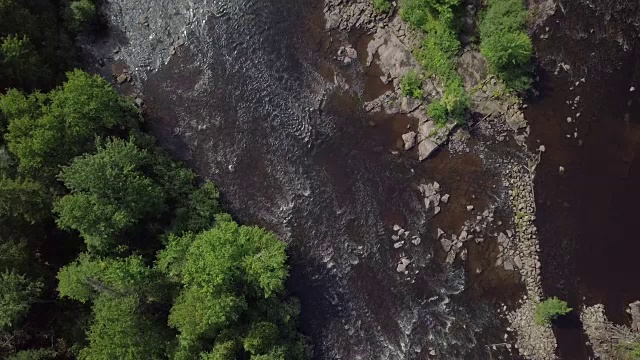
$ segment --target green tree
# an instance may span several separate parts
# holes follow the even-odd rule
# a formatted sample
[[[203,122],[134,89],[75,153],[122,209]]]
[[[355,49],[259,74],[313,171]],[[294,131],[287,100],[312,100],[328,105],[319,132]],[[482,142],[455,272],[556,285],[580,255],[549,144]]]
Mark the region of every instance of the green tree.
[[[141,305],[137,297],[112,297],[105,294],[97,298],[93,306],[94,319],[87,334],[89,345],[80,352],[79,360],[133,360],[146,359],[153,360],[166,358],[168,339],[162,327],[152,319],[141,313],[140,309]]]
[[[32,349],[30,350],[26,350],[20,351],[13,355],[9,356],[7,360],[52,360],[56,358],[58,354],[54,351],[49,349]]]
[[[279,337],[279,331],[278,326],[270,322],[257,322],[252,325],[249,331],[243,340],[243,345],[244,349],[253,355],[265,354],[273,348],[278,343]]]
[[[165,211],[165,196],[162,188],[146,174],[153,165],[153,158],[146,150],[140,149],[131,141],[112,139],[103,144],[99,144],[97,153],[76,158],[70,166],[63,169],[59,177],[71,192],[56,203],[54,209],[58,216],[58,225],[64,229],[74,229],[79,231],[91,251],[105,251],[113,248],[117,243],[116,235],[130,228],[143,219],[150,217],[156,217]]]
[[[84,302],[94,299],[102,294],[107,294],[113,297],[136,296],[146,301],[161,300],[162,296],[162,285],[160,276],[153,269],[146,266],[140,256],[130,256],[126,258],[106,259],[82,253],[76,261],[62,268],[58,273],[57,277],[59,281],[58,290],[61,296]]]
[[[556,319],[560,316],[566,315],[568,313],[572,310],[565,301],[560,300],[556,297],[552,297],[541,302],[536,305],[535,322],[540,325],[550,324],[552,320]]]
[[[479,26],[481,41],[481,51],[487,60],[491,70],[503,80],[508,87],[516,91],[526,91],[531,85],[531,60],[533,52],[533,48],[531,40],[527,33],[527,11],[523,0],[490,0],[485,14]]]
[[[3,86],[19,86],[31,88],[36,86],[38,77],[47,76],[42,72],[47,70],[41,62],[35,48],[26,36],[9,35],[1,39],[0,46],[0,78],[3,78]]]
[[[238,344],[234,341],[226,341],[224,342],[217,342],[214,347],[212,351],[207,353],[203,353],[200,360],[235,360],[238,349]]]
[[[221,206],[219,200],[219,192],[212,182],[208,181],[194,191],[189,194],[187,203],[177,209],[173,227],[173,233],[180,234],[187,232],[199,232],[210,228],[214,223],[215,219],[215,215],[221,212]]]
[[[180,331],[180,353],[193,354],[194,350],[206,352],[208,341],[233,341],[235,345],[240,342],[247,351],[264,354],[271,352],[276,347],[283,347],[286,354],[294,354],[301,348],[303,353],[290,359],[305,359],[309,350],[295,329],[297,316],[296,307],[291,307],[280,299],[288,272],[286,265],[285,245],[271,233],[256,227],[239,226],[226,215],[221,214],[216,217],[216,226],[199,234],[187,233],[182,236],[171,235],[167,248],[159,253],[157,266],[173,280],[182,284],[183,289],[175,301],[169,316],[169,325]],[[202,352],[202,359],[226,359],[234,346],[228,344],[223,348],[214,348],[210,353]]]
[[[134,105],[119,95],[111,85],[99,76],[92,76],[79,70],[68,73],[68,81],[61,87],[46,94],[37,93],[27,96],[13,90],[6,96],[0,97],[0,109],[9,121],[8,132],[5,136],[9,149],[18,158],[20,172],[35,178],[54,179],[60,165],[65,165],[74,157],[94,149],[94,140],[97,135],[126,131],[137,126],[139,114]]]
[[[96,6],[92,0],[77,0],[71,2],[69,6],[69,17],[68,22],[71,28],[76,31],[81,30],[94,22],[97,16],[97,11]]]
[[[24,276],[11,271],[5,271],[0,274],[0,329],[5,329],[14,326],[28,311],[32,303],[36,300],[40,293],[42,288],[42,283],[31,281]]]
[[[39,183],[29,179],[11,179],[4,177],[0,177],[0,224],[7,221],[15,226],[16,222],[24,224],[35,224],[50,216],[50,197],[44,187]]]

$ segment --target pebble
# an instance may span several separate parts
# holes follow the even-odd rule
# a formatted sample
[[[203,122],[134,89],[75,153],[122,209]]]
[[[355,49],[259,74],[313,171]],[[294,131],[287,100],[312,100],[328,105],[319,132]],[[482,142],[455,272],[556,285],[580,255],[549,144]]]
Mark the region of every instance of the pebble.
[[[394,245],[394,249],[395,247],[396,249],[402,247],[404,245],[404,241],[398,241],[400,242],[396,242]]]
[[[467,205],[466,209],[468,210],[466,211],[472,211],[474,210],[474,206],[472,205]]]

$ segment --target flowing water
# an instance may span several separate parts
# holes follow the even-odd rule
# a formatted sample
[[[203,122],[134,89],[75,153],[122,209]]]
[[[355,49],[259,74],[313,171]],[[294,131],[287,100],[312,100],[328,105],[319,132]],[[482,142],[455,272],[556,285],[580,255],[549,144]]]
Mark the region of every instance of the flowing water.
[[[160,144],[220,186],[225,204],[238,220],[268,227],[288,242],[292,268],[289,290],[302,301],[302,329],[311,337],[318,359],[462,359],[517,358],[506,353],[492,352],[486,344],[502,343],[504,324],[496,314],[499,302],[511,306],[522,290],[513,274],[491,269],[497,246],[491,242],[469,248],[468,267],[442,265],[442,251],[435,237],[437,227],[456,234],[469,216],[465,206],[472,203],[478,210],[490,203],[498,205],[504,219],[510,216],[504,190],[500,188],[499,160],[514,155],[504,145],[492,145],[478,134],[468,145],[482,150],[456,155],[443,150],[423,164],[416,161],[414,152],[398,152],[398,138],[403,132],[416,129],[416,120],[406,115],[372,115],[364,112],[361,104],[388,89],[379,81],[377,68],[363,69],[359,62],[344,67],[335,59],[338,47],[352,42],[362,59],[369,37],[324,32],[321,0],[204,0],[197,3],[171,0],[112,0],[109,4],[118,56],[141,75],[150,130],[158,137]],[[532,127],[530,146],[537,149],[539,141],[547,147],[535,179],[545,292],[568,298],[573,306],[604,302],[612,319],[621,323],[626,320],[623,308],[628,301],[640,298],[639,273],[635,264],[640,245],[635,230],[640,171],[634,157],[640,143],[638,95],[640,91],[637,42],[638,4],[634,1],[583,0],[562,4],[562,11],[547,21],[549,40],[538,39],[546,31],[543,26],[534,36],[541,66],[540,96],[533,99],[526,115]],[[557,329],[562,359],[588,358],[577,319]],[[437,180],[453,200],[435,219],[426,213],[417,185]],[[394,249],[391,237],[395,223],[422,238],[421,244]],[[395,271],[402,256],[412,259],[406,274]],[[558,175],[558,166],[566,167],[565,176]],[[577,123],[566,123],[568,116],[579,119]],[[628,91],[636,83],[637,92]],[[575,109],[566,101],[576,101]]]
[[[397,136],[417,125],[411,117],[372,116],[361,111],[365,88],[379,86],[366,77],[359,64],[341,68],[334,60],[337,43],[346,39],[332,38],[322,30],[322,2],[278,0],[228,0],[206,4],[206,20],[160,71],[150,74],[143,87],[152,131],[159,137],[161,144],[192,165],[198,172],[214,180],[221,190],[224,202],[240,221],[259,224],[277,232],[289,245],[292,270],[289,290],[302,301],[302,327],[314,343],[318,359],[424,359],[436,357],[444,359],[489,358],[484,344],[502,341],[498,319],[491,309],[493,299],[473,298],[465,290],[464,268],[442,266],[437,256],[436,228],[427,216],[416,185],[437,179],[452,192],[450,227],[461,226],[464,201],[482,202],[483,177],[489,177],[476,156],[454,157],[443,152],[425,165],[416,161],[413,154],[395,155]],[[395,223],[422,238],[421,244],[395,249],[391,237]],[[412,259],[407,274],[395,271],[402,255]],[[475,181],[469,181],[469,174],[476,175]]]

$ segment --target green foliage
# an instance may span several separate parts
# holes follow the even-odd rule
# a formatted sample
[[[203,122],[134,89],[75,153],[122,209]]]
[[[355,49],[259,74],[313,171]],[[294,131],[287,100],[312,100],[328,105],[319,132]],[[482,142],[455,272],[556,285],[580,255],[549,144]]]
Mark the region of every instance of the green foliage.
[[[569,308],[566,302],[558,299],[557,297],[553,297],[541,302],[536,305],[535,322],[540,325],[550,324],[551,321],[572,311],[572,308]]]
[[[373,5],[375,10],[379,13],[388,13],[391,9],[391,3],[387,0],[373,0]]]
[[[50,215],[50,198],[46,190],[41,184],[29,179],[10,179],[3,176],[0,180],[0,223],[8,221],[16,227],[16,222],[24,224],[34,224],[46,218]]]
[[[265,354],[277,344],[279,337],[279,331],[278,326],[270,322],[260,322],[252,324],[252,325],[248,333],[243,340],[243,345],[244,349],[253,355]]]
[[[454,17],[454,12],[462,0],[401,0],[400,4],[401,8],[400,14],[403,20],[404,20],[414,27],[419,28],[427,32],[431,31],[428,28],[435,18],[437,18],[444,23],[450,24]]]
[[[615,350],[617,357],[617,359],[622,360],[640,360],[640,342],[625,342],[620,343],[616,345]]]
[[[29,255],[26,242],[23,240],[15,240],[10,238],[8,239],[3,236],[0,239],[0,271],[8,271],[12,269],[22,271],[26,270],[29,259]]]
[[[16,87],[27,90],[39,89],[48,89],[55,85],[55,81],[60,79],[64,72],[69,69],[74,57],[74,51],[72,42],[64,26],[61,15],[66,2],[42,0],[0,0],[0,41],[10,39],[10,47],[18,51],[11,51],[7,63],[0,67],[0,92],[9,87]]]
[[[144,218],[157,216],[165,210],[165,196],[162,188],[145,174],[145,170],[153,165],[153,157],[145,150],[140,149],[131,141],[112,139],[103,144],[99,144],[97,153],[76,158],[70,166],[63,169],[59,177],[70,190],[71,194],[63,197],[55,206],[55,212],[59,215],[58,224],[61,228],[78,230],[91,251],[103,251],[111,249],[118,244],[115,236],[131,227]]]
[[[9,357],[7,360],[52,360],[56,358],[57,354],[55,351],[47,349],[34,349],[30,350],[24,350],[17,353]]]
[[[94,299],[102,294],[107,294],[114,297],[133,296],[143,298],[147,301],[158,300],[162,297],[161,287],[162,283],[157,273],[152,269],[146,266],[140,256],[130,256],[126,258],[106,259],[85,254],[81,254],[75,262],[64,267],[59,271],[57,276],[59,281],[58,290],[61,296],[84,302]]]
[[[70,3],[69,8],[69,23],[72,28],[77,31],[82,29],[86,27],[94,22],[97,16],[97,11],[96,6],[92,0],[75,0]]]
[[[419,78],[417,73],[411,69],[403,76],[400,83],[400,87],[401,93],[405,96],[409,96],[413,97],[420,100],[423,96],[422,86],[422,82]]]
[[[481,51],[487,60],[492,71],[500,77],[509,88],[520,92],[525,91],[531,86],[531,59],[533,52],[533,46],[526,27],[527,13],[523,0],[491,0],[486,13],[480,24]]]
[[[0,77],[7,79],[7,85],[21,85],[30,88],[36,86],[38,77],[46,76],[46,70],[43,66],[35,49],[31,42],[26,36],[9,35],[1,39],[0,48]]]
[[[187,203],[176,210],[176,219],[172,230],[177,234],[181,234],[185,232],[199,232],[207,229],[213,225],[215,219],[215,215],[221,212],[221,206],[219,202],[219,192],[212,182],[207,181],[200,187],[189,194]]]
[[[141,313],[139,300],[135,297],[113,297],[105,295],[97,297],[93,307],[94,319],[87,334],[89,346],[81,350],[79,360],[110,360],[114,359],[125,360],[133,360],[146,359],[153,360],[166,358],[167,340],[162,330],[150,319]]]
[[[0,109],[9,120],[8,133],[4,135],[10,151],[16,155],[19,161],[19,169],[21,173],[35,177],[53,180],[58,171],[58,166],[67,164],[72,158],[94,149],[94,136],[130,128],[136,126],[139,118],[139,112],[132,103],[119,96],[110,84],[98,76],[92,76],[79,70],[68,73],[68,81],[61,87],[54,90],[47,94],[36,93],[26,96],[16,91],[11,91],[5,96],[0,97]]]
[[[216,343],[212,351],[207,353],[202,353],[201,360],[236,360],[236,354],[238,350],[238,346],[237,342],[233,341],[227,341],[223,342]]]
[[[24,276],[11,271],[5,271],[0,274],[0,329],[5,329],[14,326],[27,312],[31,305],[40,294],[43,284],[38,282],[34,282],[28,279]]]
[[[457,30],[454,24],[454,19],[453,15],[460,2],[459,0],[406,0],[401,2],[402,7],[401,14],[402,18],[413,26],[421,29],[427,33],[420,48],[416,52],[416,57],[428,74],[432,74],[439,78],[444,85],[444,92],[442,98],[431,103],[427,109],[428,115],[437,123],[442,125],[450,121],[463,123],[466,110],[469,106],[470,100],[466,93],[460,76],[456,70],[456,57],[460,49],[461,44],[457,37]]]
[[[295,323],[299,309],[296,304],[279,301],[288,272],[286,265],[285,245],[271,233],[256,227],[239,226],[226,215],[217,215],[215,228],[196,234],[188,233],[180,237],[174,235],[170,237],[167,248],[158,254],[157,267],[175,281],[179,281],[184,287],[174,304],[169,317],[169,324],[180,331],[180,352],[192,353],[194,348],[207,347],[201,342],[207,339],[213,340],[226,332],[226,341],[241,341],[245,349],[254,354],[267,354],[277,346],[281,346],[292,359],[304,359],[309,352],[304,341],[295,330]],[[227,359],[232,347],[231,343],[207,353],[201,353],[204,359]]]

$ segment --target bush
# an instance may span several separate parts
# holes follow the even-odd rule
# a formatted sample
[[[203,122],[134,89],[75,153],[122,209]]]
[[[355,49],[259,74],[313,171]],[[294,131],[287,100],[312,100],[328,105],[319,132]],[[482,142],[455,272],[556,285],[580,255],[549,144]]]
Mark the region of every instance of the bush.
[[[509,88],[519,92],[526,91],[531,85],[531,59],[533,52],[533,45],[527,33],[526,22],[527,12],[522,0],[491,0],[486,13],[480,25],[481,45],[481,51],[487,60],[492,71],[502,79]]]
[[[417,73],[413,70],[409,70],[402,78],[400,84],[401,93],[405,96],[410,96],[414,98],[419,99],[423,97],[423,92],[421,88],[422,86],[422,82],[419,78]]]
[[[461,46],[453,20],[453,10],[460,2],[453,0],[444,1],[424,0],[407,0],[402,3],[403,7],[401,14],[405,20],[411,24],[424,30],[427,34],[421,46],[416,53],[416,57],[427,72],[436,76],[444,83],[444,93],[441,99],[433,102],[428,106],[427,113],[437,124],[443,125],[450,121],[461,123],[464,121],[464,116],[470,102],[469,98],[465,91],[461,78],[456,70],[456,57]]]
[[[388,13],[391,9],[391,5],[389,1],[390,0],[373,0],[373,5],[375,10],[380,13]]]
[[[565,315],[574,309],[569,308],[566,302],[558,299],[557,297],[553,297],[541,302],[536,305],[535,322],[540,325],[546,325],[551,323],[551,321],[556,319],[560,316]]]
[[[455,8],[460,4],[461,0],[403,0],[401,3],[401,9],[400,14],[403,20],[404,20],[414,27],[422,29],[427,32],[430,31],[426,28],[434,18],[438,18],[441,21],[448,23],[452,22]]]

